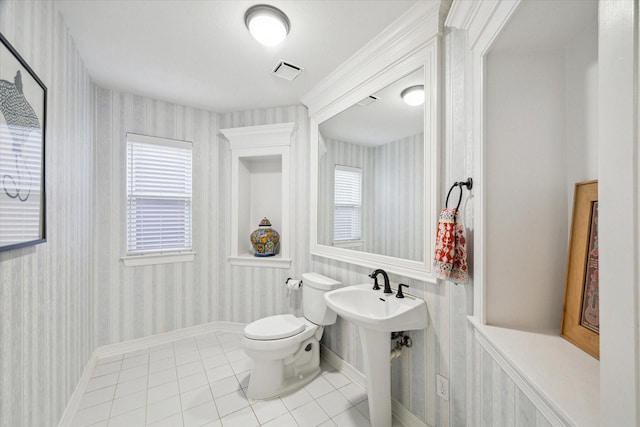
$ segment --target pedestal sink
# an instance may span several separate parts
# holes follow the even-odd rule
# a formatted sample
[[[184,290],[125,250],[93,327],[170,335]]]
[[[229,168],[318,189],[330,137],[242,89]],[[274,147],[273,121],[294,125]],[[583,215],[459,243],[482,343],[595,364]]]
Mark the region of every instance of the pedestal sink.
[[[359,328],[364,354],[370,421],[372,427],[388,427],[392,425],[391,407],[390,360],[391,343],[390,338],[390,332],[423,329],[428,326],[427,308],[424,300],[405,294],[405,298],[396,298],[395,294],[386,294],[381,290],[373,290],[371,284],[364,284],[341,288],[324,294],[327,305],[343,318],[356,324]]]

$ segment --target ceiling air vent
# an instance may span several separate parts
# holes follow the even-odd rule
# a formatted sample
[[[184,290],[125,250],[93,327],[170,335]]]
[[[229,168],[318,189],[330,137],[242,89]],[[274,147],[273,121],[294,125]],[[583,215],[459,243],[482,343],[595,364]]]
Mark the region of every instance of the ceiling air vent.
[[[371,95],[367,97],[358,102],[357,105],[364,107],[365,107],[379,100],[379,98],[375,96]]]
[[[292,81],[302,72],[302,68],[292,64],[284,61],[280,61],[275,67],[272,72],[275,75],[290,81]]]

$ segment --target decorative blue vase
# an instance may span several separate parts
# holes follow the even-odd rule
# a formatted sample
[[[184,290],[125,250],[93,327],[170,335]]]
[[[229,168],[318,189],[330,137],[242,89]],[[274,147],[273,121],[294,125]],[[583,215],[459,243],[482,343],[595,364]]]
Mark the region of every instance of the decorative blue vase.
[[[261,220],[258,228],[251,233],[250,238],[255,257],[267,257],[276,255],[279,249],[280,237],[278,232],[271,228],[271,223],[266,217]]]

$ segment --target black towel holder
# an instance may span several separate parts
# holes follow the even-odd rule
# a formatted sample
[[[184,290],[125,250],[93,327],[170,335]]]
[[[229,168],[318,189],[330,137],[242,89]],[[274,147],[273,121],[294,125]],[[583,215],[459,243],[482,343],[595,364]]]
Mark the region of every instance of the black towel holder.
[[[461,203],[462,197],[462,188],[463,186],[467,187],[467,190],[471,190],[473,186],[473,181],[471,177],[469,177],[466,181],[462,182],[454,182],[454,184],[453,184],[448,192],[445,204],[445,208],[448,208],[448,203],[451,193],[455,187],[459,187],[460,191],[459,199],[456,207],[456,211],[458,210]]]

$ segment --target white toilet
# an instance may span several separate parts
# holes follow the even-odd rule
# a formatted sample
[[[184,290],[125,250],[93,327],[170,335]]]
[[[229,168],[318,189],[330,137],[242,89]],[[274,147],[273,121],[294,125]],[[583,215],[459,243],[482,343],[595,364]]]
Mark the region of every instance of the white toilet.
[[[304,317],[296,317],[290,314],[272,316],[260,319],[249,324],[244,329],[243,346],[246,353],[253,361],[253,367],[250,377],[247,395],[253,399],[270,399],[286,394],[307,384],[320,372],[319,361],[319,341],[323,334],[324,326],[335,323],[337,315],[325,304],[324,293],[340,287],[342,283],[316,273],[304,273],[302,277],[302,296]]]

